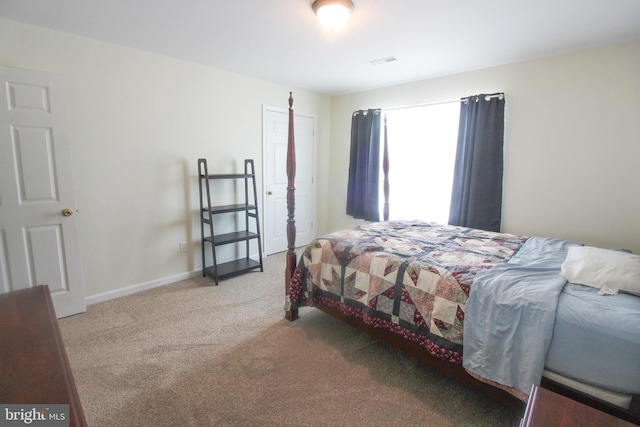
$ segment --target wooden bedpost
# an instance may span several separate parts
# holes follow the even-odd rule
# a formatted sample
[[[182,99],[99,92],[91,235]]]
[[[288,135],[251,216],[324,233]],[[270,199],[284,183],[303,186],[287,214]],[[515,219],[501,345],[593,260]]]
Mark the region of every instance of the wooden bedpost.
[[[295,149],[294,126],[294,112],[292,108],[293,102],[292,94],[290,91],[289,104],[289,117],[288,138],[286,168],[288,181],[287,190],[287,208],[288,212],[287,229],[287,245],[285,277],[285,297],[286,303],[285,314],[285,318],[291,321],[298,319],[298,309],[292,309],[289,297],[290,283],[297,264],[297,255],[295,249],[296,228],[295,223],[295,180],[296,166]]]

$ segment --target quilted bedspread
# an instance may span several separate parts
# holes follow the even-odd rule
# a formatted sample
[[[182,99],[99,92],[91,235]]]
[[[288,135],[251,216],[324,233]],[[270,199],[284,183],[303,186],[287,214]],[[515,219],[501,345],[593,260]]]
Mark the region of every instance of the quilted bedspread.
[[[373,223],[333,233],[316,239],[305,249],[293,277],[288,298],[291,308],[318,304],[335,307],[348,315],[360,317],[368,324],[389,330],[425,347],[429,353],[441,359],[461,365],[465,306],[474,277],[477,273],[509,260],[526,241],[527,237],[424,222],[397,222]]]

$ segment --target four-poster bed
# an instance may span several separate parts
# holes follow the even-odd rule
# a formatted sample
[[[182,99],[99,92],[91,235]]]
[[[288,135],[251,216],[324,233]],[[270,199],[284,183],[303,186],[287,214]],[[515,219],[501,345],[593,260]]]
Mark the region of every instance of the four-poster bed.
[[[318,238],[307,247],[298,263],[295,245],[295,148],[293,114],[293,97],[289,96],[289,132],[287,158],[288,248],[286,256],[285,285],[285,317],[292,321],[298,318],[298,306],[312,306],[434,367],[499,399],[523,406],[527,394],[523,387],[506,387],[490,380],[494,372],[478,375],[474,364],[483,365],[482,357],[494,358],[496,349],[489,349],[463,366],[462,339],[476,347],[491,346],[493,341],[470,341],[485,332],[479,326],[497,324],[504,314],[487,310],[465,311],[472,281],[478,306],[486,298],[494,298],[489,287],[478,284],[488,282],[494,271],[506,277],[520,268],[544,270],[551,287],[534,292],[544,306],[550,291],[559,293],[565,282],[556,272],[549,269],[549,262],[559,264],[570,248],[579,244],[552,239],[538,239],[466,228],[418,222],[389,222],[373,223]],[[639,411],[619,407],[561,384],[556,376],[553,380],[544,378],[542,382],[545,387],[636,423],[640,423]],[[538,312],[530,312],[526,307],[517,312],[521,319],[534,319],[521,322],[524,336],[535,335],[525,328],[538,321]],[[640,346],[636,340],[629,360],[622,362],[633,372],[638,362],[633,358],[640,353]],[[551,339],[546,335],[528,345],[544,347],[540,342]],[[623,297],[623,303],[635,304],[634,296]],[[555,314],[555,304],[544,310]],[[538,285],[527,284],[526,292]],[[475,315],[473,325],[466,317]],[[383,159],[384,168],[388,169],[388,160]],[[534,365],[540,361],[534,358],[530,362]],[[638,387],[635,383],[628,388]]]

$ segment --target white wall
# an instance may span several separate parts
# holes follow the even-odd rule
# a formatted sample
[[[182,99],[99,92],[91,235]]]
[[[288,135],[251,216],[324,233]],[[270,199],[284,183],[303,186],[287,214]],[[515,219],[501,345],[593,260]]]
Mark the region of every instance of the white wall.
[[[349,151],[349,130],[352,111],[365,108],[389,107],[448,100],[479,93],[506,92],[504,201],[503,206],[503,231],[534,236],[553,236],[605,247],[624,247],[640,254],[640,130],[640,43],[630,44],[508,65],[332,98],[331,114],[330,195],[330,228],[337,229],[359,223],[344,214],[345,208]],[[393,187],[390,201],[393,210]]]
[[[12,67],[59,73],[65,76],[70,140],[85,281],[85,292],[91,302],[128,287],[170,280],[200,269],[197,173],[196,161],[200,157],[207,157],[212,173],[239,172],[244,158],[255,158],[261,193],[262,179],[262,105],[287,108],[289,91],[293,91],[296,111],[316,115],[318,128],[317,146],[327,146],[330,98],[306,91],[140,51],[0,19],[0,64]],[[318,167],[317,192],[320,197],[327,194],[325,168]],[[187,255],[179,253],[179,241],[187,241],[191,250]],[[318,228],[326,228],[326,215],[318,215]],[[319,160],[326,164],[326,151],[318,150]]]
[[[640,254],[640,175],[636,169],[640,154],[640,134],[635,127],[640,109],[640,43],[632,44],[487,69],[381,89],[330,98],[305,91],[135,50],[0,19],[0,65],[59,73],[65,75],[71,148],[87,296],[95,300],[133,286],[166,281],[200,269],[196,162],[197,157],[206,157],[217,172],[238,171],[244,158],[254,158],[262,175],[262,105],[286,108],[289,90],[294,92],[296,111],[318,115],[316,178],[316,232],[320,234],[357,223],[345,214],[351,112],[360,108],[396,106],[453,99],[477,93],[503,91],[507,94],[503,227],[506,232],[561,237],[607,247],[626,247]],[[178,253],[178,241],[189,241],[191,253]]]

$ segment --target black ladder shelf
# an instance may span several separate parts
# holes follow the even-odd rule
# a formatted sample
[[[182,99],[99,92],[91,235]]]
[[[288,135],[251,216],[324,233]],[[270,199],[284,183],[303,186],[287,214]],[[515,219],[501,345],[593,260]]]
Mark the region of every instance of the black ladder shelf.
[[[209,174],[206,159],[200,158],[198,163],[200,202],[201,235],[203,276],[211,276],[217,286],[219,280],[256,269],[263,271],[262,250],[259,221],[254,163],[252,159],[244,160],[244,174]],[[244,180],[244,203],[220,206],[212,205],[211,188],[211,180]],[[215,234],[214,229],[214,216],[225,213],[245,213],[245,223],[243,229],[223,234]],[[216,248],[223,245],[245,242],[245,255],[234,260],[218,264],[216,253]],[[251,240],[257,240],[259,261],[250,258],[250,244]],[[206,258],[206,245],[210,245],[212,262],[208,265]],[[252,199],[250,199],[250,183],[252,187]],[[254,228],[255,232],[250,230]]]

